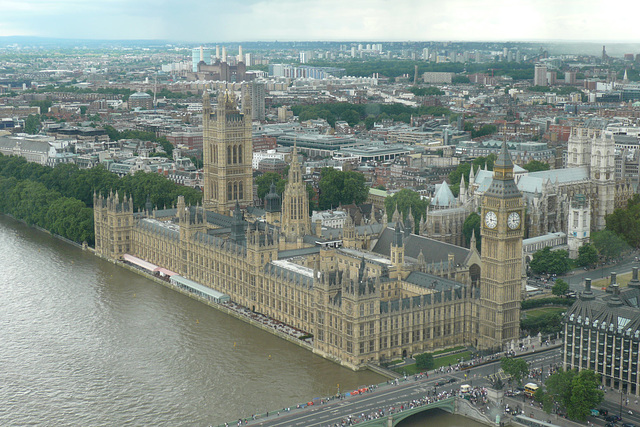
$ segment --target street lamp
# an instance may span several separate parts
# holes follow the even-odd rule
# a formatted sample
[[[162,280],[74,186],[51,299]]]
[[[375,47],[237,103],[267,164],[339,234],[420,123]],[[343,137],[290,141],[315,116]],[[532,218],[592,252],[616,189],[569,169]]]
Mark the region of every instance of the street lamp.
[[[619,414],[620,419],[621,417],[622,408],[623,394],[623,390],[620,390],[620,399]]]

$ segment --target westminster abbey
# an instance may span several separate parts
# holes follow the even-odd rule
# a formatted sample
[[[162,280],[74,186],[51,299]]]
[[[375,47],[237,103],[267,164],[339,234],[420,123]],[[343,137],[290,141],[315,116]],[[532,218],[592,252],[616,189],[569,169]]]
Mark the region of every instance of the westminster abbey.
[[[133,211],[131,199],[119,194],[96,195],[94,202],[96,254],[109,259],[121,260],[126,256],[134,256],[229,296],[233,302],[310,334],[315,353],[353,369],[421,353],[463,345],[483,350],[500,350],[519,337],[520,304],[523,280],[522,255],[524,201],[514,182],[512,162],[505,145],[497,161],[492,184],[481,198],[483,253],[476,251],[474,241],[469,249],[414,234],[412,224],[403,224],[400,220],[379,224],[379,232],[369,236],[369,245],[360,245],[354,235],[354,226],[347,221],[339,245],[322,238],[317,224],[311,224],[306,186],[302,180],[302,169],[294,146],[286,190],[281,198],[273,189],[267,196],[264,212],[258,219],[249,221],[247,211],[252,211],[253,184],[251,172],[251,111],[240,107],[233,94],[221,93],[214,108],[206,92],[203,98],[204,144],[204,199],[202,206],[186,206],[183,198],[179,198],[176,209]]]

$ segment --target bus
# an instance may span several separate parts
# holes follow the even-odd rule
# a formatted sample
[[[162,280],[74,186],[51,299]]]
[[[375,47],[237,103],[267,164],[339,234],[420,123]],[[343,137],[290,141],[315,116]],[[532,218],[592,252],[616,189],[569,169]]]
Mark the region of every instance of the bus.
[[[524,387],[524,394],[529,397],[533,397],[533,396],[538,389],[539,387],[534,383],[526,383]]]

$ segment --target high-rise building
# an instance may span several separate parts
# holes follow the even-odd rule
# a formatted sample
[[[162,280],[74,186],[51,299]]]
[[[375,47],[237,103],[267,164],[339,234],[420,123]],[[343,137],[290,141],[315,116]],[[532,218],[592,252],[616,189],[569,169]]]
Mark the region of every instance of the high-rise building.
[[[205,89],[203,100],[203,156],[205,185],[203,202],[205,209],[221,214],[228,215],[238,202],[242,208],[253,204],[252,143],[252,126],[250,104],[241,109],[233,93],[221,92],[218,97],[216,110],[212,111],[209,95]]]
[[[547,69],[546,65],[542,64],[537,64],[535,65],[534,76],[534,86],[547,86]]]
[[[566,71],[565,74],[565,84],[571,85],[575,85],[576,83],[576,71]]]
[[[299,59],[301,64],[303,64],[307,63],[307,52],[300,52],[299,55]]]
[[[481,255],[482,261],[477,339],[476,348],[502,350],[504,343],[519,339],[520,310],[523,284],[522,243],[524,232],[524,204],[522,195],[515,183],[513,173],[513,165],[505,139],[500,153],[494,165],[493,179],[481,201],[482,221],[481,225],[482,247]]]
[[[249,107],[251,108],[252,120],[258,120],[260,121],[265,119],[265,97],[266,95],[264,83],[252,81],[242,86],[242,101],[241,101],[243,110],[248,107],[247,102],[250,103]]]

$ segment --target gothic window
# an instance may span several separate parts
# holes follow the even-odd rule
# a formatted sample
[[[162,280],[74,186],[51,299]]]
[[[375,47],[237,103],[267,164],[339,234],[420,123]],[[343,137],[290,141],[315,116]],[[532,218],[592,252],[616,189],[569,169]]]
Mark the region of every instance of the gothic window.
[[[230,164],[231,162],[232,157],[231,150],[231,146],[227,146],[227,164]]]
[[[242,157],[242,146],[238,146],[238,163],[242,164],[241,163],[243,162]]]
[[[227,200],[232,200],[232,184],[230,183],[228,183],[227,188]]]
[[[237,199],[238,197],[238,192],[237,183],[234,183],[233,186],[233,193],[234,199]]]
[[[234,145],[233,148],[233,164],[236,164],[237,162],[237,146]]]
[[[238,186],[238,195],[239,200],[243,200],[243,184],[241,181]]]

